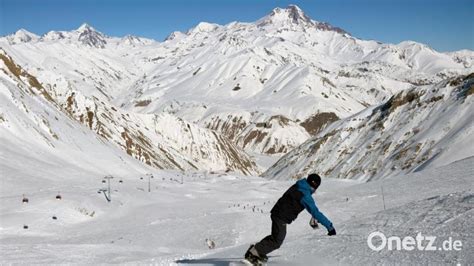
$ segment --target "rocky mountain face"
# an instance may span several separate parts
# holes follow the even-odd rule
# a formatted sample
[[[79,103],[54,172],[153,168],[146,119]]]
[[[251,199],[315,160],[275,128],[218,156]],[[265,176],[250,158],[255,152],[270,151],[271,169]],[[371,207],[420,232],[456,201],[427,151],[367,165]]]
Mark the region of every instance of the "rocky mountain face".
[[[327,124],[354,114],[372,105],[380,103],[398,92],[416,85],[433,84],[442,80],[472,71],[471,59],[465,56],[463,61],[447,54],[439,53],[424,45],[412,42],[405,42],[395,45],[357,39],[343,30],[325,23],[312,20],[298,7],[292,6],[285,9],[277,8],[268,15],[253,23],[242,23],[236,22],[225,25],[202,23],[184,33],[174,32],[155,51],[156,55],[148,56],[148,61],[155,65],[149,75],[138,81],[128,93],[121,96],[120,104],[125,108],[144,113],[170,112],[200,125],[216,130],[235,142],[241,148],[253,153],[266,154],[283,154],[300,144],[309,136],[314,136]],[[269,124],[276,116],[287,122],[277,127],[260,127],[256,125]],[[148,104],[137,106],[135,102],[145,102]]]
[[[255,23],[257,27],[261,27],[263,28],[268,27],[273,28],[277,27],[281,30],[284,29],[288,30],[293,29],[304,31],[307,29],[314,28],[318,30],[327,31],[331,31],[343,34],[347,34],[347,32],[340,28],[336,27],[324,22],[314,21],[303,12],[298,6],[294,5],[289,5],[286,9],[279,8],[275,8],[270,14],[259,20]]]
[[[130,171],[146,173],[153,169],[149,166],[141,163],[129,156],[116,146],[104,140],[86,126],[79,123],[66,112],[62,110],[60,105],[55,98],[37,79],[19,66],[4,51],[0,49],[0,138],[2,170],[13,174],[6,176],[2,175],[2,187],[5,191],[22,181],[25,187],[33,188],[37,190],[42,182],[49,182],[51,188],[57,185],[58,179],[53,178],[58,177],[67,182],[73,180],[79,171],[89,177],[111,175],[122,176]],[[24,173],[27,168],[32,169],[33,177]]]
[[[196,169],[235,171],[248,174],[260,171],[248,154],[262,156],[281,156],[313,137],[318,137],[327,126],[386,101],[394,95],[415,87],[432,86],[445,80],[473,73],[474,52],[467,50],[450,53],[440,53],[425,45],[413,42],[386,44],[358,39],[338,27],[311,19],[297,6],[292,5],[286,8],[276,8],[266,16],[252,23],[235,22],[224,25],[202,22],[186,32],[173,32],[163,43],[135,36],[115,37],[108,36],[85,24],[73,31],[52,31],[40,37],[21,29],[13,35],[0,37],[0,46],[6,56],[26,73],[33,76],[54,101],[61,112],[87,127],[105,141],[118,147],[131,156],[153,167],[187,170]]]
[[[78,34],[78,41],[84,45],[97,48],[104,48],[107,43],[106,39],[104,34],[98,32],[93,28],[86,24],[84,24],[77,30]]]
[[[472,144],[474,140],[474,121],[472,115],[474,111],[474,73],[449,79],[436,84],[416,87],[399,92],[380,105],[374,106],[348,118],[336,122],[317,135],[282,157],[279,161],[264,173],[264,177],[280,179],[300,178],[310,172],[317,172],[326,177],[357,179],[366,181],[409,172],[415,172],[427,167],[440,166],[474,155]]]
[[[66,91],[64,97],[57,97],[55,89],[46,88],[33,76],[16,64],[12,58],[1,49],[0,58],[3,62],[2,70],[5,77],[2,81],[5,90],[16,86],[23,89],[21,94],[5,91],[5,95],[10,93],[10,101],[2,106],[13,106],[28,113],[30,107],[22,98],[25,93],[41,98],[64,115],[75,122],[83,125],[100,137],[101,141],[117,146],[130,156],[150,166],[161,169],[175,169],[185,171],[207,169],[217,171],[234,171],[246,174],[255,174],[257,170],[255,164],[249,159],[247,155],[238,149],[228,140],[207,129],[191,124],[169,114],[151,115],[131,114],[120,110],[94,96],[89,97],[78,91],[72,90]],[[53,131],[50,127],[52,117],[37,116],[30,118],[39,124],[43,124],[48,129],[47,136],[42,135],[52,146],[66,137],[61,127]],[[9,122],[17,119],[7,110],[2,110],[3,127],[9,127]]]

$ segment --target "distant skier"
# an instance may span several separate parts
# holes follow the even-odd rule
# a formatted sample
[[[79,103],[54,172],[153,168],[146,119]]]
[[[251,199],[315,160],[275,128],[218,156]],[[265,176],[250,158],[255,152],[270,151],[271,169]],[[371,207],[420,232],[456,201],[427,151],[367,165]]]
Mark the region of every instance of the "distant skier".
[[[325,226],[328,231],[328,236],[336,235],[336,231],[331,222],[324,214],[319,211],[312,196],[321,183],[321,177],[317,174],[310,174],[306,179],[302,179],[298,181],[287,190],[274,206],[271,211],[272,228],[271,233],[256,244],[250,246],[245,255],[245,259],[254,264],[259,264],[268,260],[267,254],[279,248],[282,244],[286,235],[286,225],[294,221],[302,210],[305,209],[310,213],[315,220]],[[317,226],[310,223],[313,228]]]

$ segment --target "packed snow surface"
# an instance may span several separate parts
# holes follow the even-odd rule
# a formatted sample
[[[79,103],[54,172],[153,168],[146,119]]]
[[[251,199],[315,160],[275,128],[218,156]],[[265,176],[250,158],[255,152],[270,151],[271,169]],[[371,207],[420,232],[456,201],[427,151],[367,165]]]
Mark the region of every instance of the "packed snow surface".
[[[24,170],[15,172],[5,167],[2,157],[2,173],[11,183],[7,187],[3,177],[0,195],[0,256],[2,263],[42,264],[75,263],[87,264],[108,263],[150,263],[162,265],[237,265],[249,245],[258,241],[269,233],[271,224],[269,212],[274,203],[293,182],[268,180],[260,178],[206,173],[183,174],[168,171],[154,172],[149,193],[147,176],[133,171],[111,179],[112,199],[109,203],[99,190],[108,188],[101,175],[82,171],[72,172],[45,171],[39,174],[25,161]],[[468,264],[474,261],[472,250],[474,193],[473,187],[474,158],[470,157],[443,167],[366,183],[356,181],[325,179],[314,197],[320,209],[333,221],[339,235],[328,237],[324,228],[313,230],[308,224],[310,217],[305,211],[289,226],[286,240],[280,249],[270,254],[269,265],[367,264],[384,263],[407,264]],[[437,245],[449,238],[462,241],[462,251],[373,251],[367,247],[367,236],[377,230],[388,236],[416,236],[418,232],[426,236],[438,236]],[[214,241],[216,249],[209,249],[205,239]],[[386,210],[384,210],[381,192],[383,187]],[[29,203],[22,203],[22,193],[28,198]],[[35,180],[49,174],[49,179]],[[59,191],[62,200],[55,199]]]

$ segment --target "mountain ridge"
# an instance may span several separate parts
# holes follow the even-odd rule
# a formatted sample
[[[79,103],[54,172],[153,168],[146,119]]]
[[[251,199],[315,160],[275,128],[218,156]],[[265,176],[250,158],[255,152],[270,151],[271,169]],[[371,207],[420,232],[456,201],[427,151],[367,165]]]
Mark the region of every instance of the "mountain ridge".
[[[136,120],[166,113],[176,118],[176,125],[197,127],[201,133],[216,132],[217,139],[226,138],[224,142],[245,153],[276,158],[292,150],[336,121],[349,117],[371,106],[378,105],[400,92],[417,86],[430,85],[473,72],[474,52],[467,50],[450,53],[439,53],[425,45],[409,41],[394,45],[359,39],[326,23],[313,20],[295,5],[285,9],[277,8],[267,15],[253,23],[232,22],[225,25],[202,22],[185,32],[173,32],[163,43],[134,36],[115,37],[107,36],[86,23],[72,31],[51,31],[41,37],[24,42],[12,42],[13,36],[0,37],[0,46],[23,68],[37,78],[44,88],[63,106],[68,106],[70,95],[91,99],[98,106],[114,107],[120,113],[136,114]],[[88,111],[80,106],[84,122]],[[171,141],[172,145],[181,148],[179,142]]]
[[[474,123],[472,119],[474,86],[474,73],[443,81],[433,86],[426,85],[399,92],[381,105],[371,107],[353,116],[336,122],[317,135],[285,155],[262,175],[269,178],[284,179],[288,177],[300,178],[308,172],[317,172],[326,177],[356,179],[367,181],[418,171],[428,167],[439,167],[464,158],[474,156],[474,152],[470,146],[474,136]]]

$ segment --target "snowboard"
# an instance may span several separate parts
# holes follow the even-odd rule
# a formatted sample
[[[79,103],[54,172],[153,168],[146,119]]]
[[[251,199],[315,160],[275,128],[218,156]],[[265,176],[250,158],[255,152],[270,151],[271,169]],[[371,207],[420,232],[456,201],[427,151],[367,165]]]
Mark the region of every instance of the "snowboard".
[[[240,261],[233,263],[229,264],[232,265],[240,265],[257,266],[262,266],[266,265],[266,262],[259,262],[253,263],[246,259],[241,259]]]

